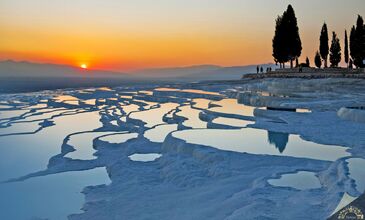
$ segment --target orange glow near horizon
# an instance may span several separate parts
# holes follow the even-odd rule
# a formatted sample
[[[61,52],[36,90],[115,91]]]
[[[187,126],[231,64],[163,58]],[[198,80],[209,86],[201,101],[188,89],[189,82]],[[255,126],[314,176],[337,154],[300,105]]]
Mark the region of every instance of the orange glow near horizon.
[[[209,64],[225,66],[236,66],[269,63],[273,62],[271,45],[277,15],[282,14],[288,5],[288,1],[275,2],[243,0],[242,1],[232,0],[221,1],[217,0],[205,1],[188,0],[174,1],[122,1],[112,0],[108,1],[88,0],[86,5],[84,0],[67,1],[19,0],[1,0],[0,5],[0,60],[27,61],[41,63],[51,63],[79,67],[83,64],[92,64],[92,68],[124,72],[148,68],[174,67]],[[307,55],[311,62],[319,43],[319,34],[323,21],[327,22],[330,31],[336,31],[342,43],[344,30],[348,29],[355,23],[357,14],[365,15],[365,0],[355,0],[350,4],[341,0],[306,0],[294,0],[290,2],[296,11],[303,47],[302,55],[299,61],[303,62]]]
[[[7,50],[0,53],[0,60],[13,59],[19,61],[25,60],[34,62],[45,63],[51,63],[76,66],[92,63],[94,69],[101,69],[117,71],[131,71],[139,69],[150,68],[171,67],[210,64],[226,66],[245,65],[267,62],[271,62],[271,58],[270,41],[257,45],[254,40],[247,34],[243,32],[227,35],[206,33],[202,34],[192,32],[191,36],[186,36],[182,33],[169,36],[156,36],[147,38],[140,36],[118,37],[107,39],[103,37],[94,37],[90,39],[80,39],[76,36],[72,37],[66,41],[56,38],[52,38],[44,39],[40,36],[39,42],[44,42],[45,48],[39,47],[39,43],[28,42],[29,38],[18,40],[16,45],[12,45],[12,41],[7,44]],[[17,47],[28,48],[23,51],[16,49]],[[85,61],[82,63],[78,62],[81,60]],[[59,37],[65,40],[66,37]],[[52,47],[52,51],[47,50]]]

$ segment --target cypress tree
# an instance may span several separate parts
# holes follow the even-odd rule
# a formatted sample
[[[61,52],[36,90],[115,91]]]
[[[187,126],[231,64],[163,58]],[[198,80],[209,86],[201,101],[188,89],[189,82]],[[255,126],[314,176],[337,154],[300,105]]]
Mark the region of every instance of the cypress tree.
[[[318,51],[317,51],[315,55],[314,62],[317,68],[321,68],[322,62],[321,57]]]
[[[322,27],[320,38],[320,49],[319,47],[320,54],[324,62],[324,67],[327,67],[327,59],[329,51],[328,38],[328,32],[326,23],[324,23]]]
[[[274,61],[281,64],[279,65],[285,67],[285,62],[289,61],[286,55],[285,54],[284,47],[285,49],[285,37],[284,39],[285,33],[284,27],[282,24],[282,16],[278,16],[276,20],[276,23],[275,34],[272,41],[273,49],[273,53]]]
[[[338,67],[338,65],[341,60],[341,48],[339,39],[336,34],[337,33],[333,32],[332,39],[332,41],[330,51],[330,59],[331,67]]]
[[[359,38],[359,66],[363,68],[365,67],[364,61],[365,59],[365,28],[364,21],[362,17],[363,16],[358,15],[357,26],[357,30]]]
[[[347,32],[345,29],[345,33],[344,46],[345,44],[344,52],[344,56],[345,62],[347,65],[348,67],[349,60],[349,56],[348,41],[348,37]]]
[[[356,24],[356,29],[353,25],[350,36],[350,44],[351,56],[353,60],[354,65],[357,67],[364,67],[363,61],[365,58],[365,30],[363,18],[359,15],[358,16]]]
[[[351,59],[352,61],[355,60],[358,53],[358,49],[356,39],[356,29],[354,25],[351,29],[350,36],[350,54],[352,59]]]
[[[286,31],[286,36],[285,38],[287,39],[286,44],[285,46],[288,58],[290,61],[291,68],[293,68],[293,62],[296,58],[300,57],[302,49],[301,41],[299,33],[299,29],[297,24],[297,20],[293,7],[289,4],[286,11],[283,15],[283,20],[284,28]]]
[[[294,10],[290,4],[287,9],[282,16],[279,16],[276,20],[275,34],[273,38],[273,55],[275,62],[280,63],[285,67],[285,62],[291,61],[290,62],[293,68],[293,61],[301,55],[302,45],[301,47],[301,42],[299,34],[299,29],[297,25],[297,21]]]

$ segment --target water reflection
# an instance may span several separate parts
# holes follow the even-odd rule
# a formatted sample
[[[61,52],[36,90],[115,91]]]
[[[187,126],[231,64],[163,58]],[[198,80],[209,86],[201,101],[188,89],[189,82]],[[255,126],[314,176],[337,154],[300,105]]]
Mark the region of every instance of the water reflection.
[[[157,88],[153,90],[155,91],[162,92],[181,92],[182,94],[186,93],[201,94],[209,95],[220,96],[220,94],[216,92],[211,92],[202,90],[194,89],[182,89],[182,90],[174,88]]]
[[[79,113],[75,115],[70,115],[59,117],[54,119],[55,126],[48,127],[35,134],[29,135],[23,135],[0,137],[0,180],[4,181],[10,178],[15,178],[33,172],[44,169],[47,167],[48,162],[51,157],[59,153],[64,138],[68,135],[72,133],[93,129],[103,126],[102,125],[99,120],[99,116],[98,112],[88,112],[86,113]],[[21,123],[18,125],[24,125],[26,130],[31,130],[32,124],[30,123]],[[93,146],[91,142],[89,146]]]
[[[161,157],[162,156],[161,154],[153,153],[150,153],[146,154],[134,154],[129,156],[130,160],[135,161],[144,162],[148,162],[153,161]]]
[[[209,103],[212,101],[208,99],[199,98],[195,98],[197,99],[193,99],[192,102],[192,107],[194,108],[201,109],[205,109],[209,108]]]
[[[0,184],[0,219],[9,220],[13,220],[22,219],[26,220],[31,219],[45,219],[60,220],[66,219],[69,214],[81,213],[81,208],[84,201],[84,195],[80,193],[84,187],[90,185],[109,184],[110,180],[108,176],[105,168],[97,168],[92,170],[68,172],[34,178],[21,182],[15,182],[3,184]]]
[[[289,140],[289,134],[287,133],[276,132],[272,131],[268,131],[268,142],[273,145],[278,149],[280,153],[283,153]]]
[[[286,187],[290,187],[301,190],[313,189],[320,188],[321,184],[318,178],[315,174],[316,173],[305,171],[299,171],[299,172],[291,174],[286,174],[282,175],[279,179],[272,179],[268,180],[269,184],[274,185],[272,186]]]
[[[130,118],[137,119],[141,120],[146,123],[145,126],[146,127],[150,128],[159,124],[163,124],[164,123],[162,119],[164,115],[171,111],[177,107],[178,107],[178,104],[172,103],[164,103],[166,104],[161,104],[159,108],[156,108],[144,111],[135,112],[130,114]]]
[[[99,140],[113,144],[120,144],[126,142],[131,139],[134,138],[138,137],[138,134],[136,133],[128,133],[124,132],[126,133],[118,133],[109,135],[105,135],[98,138]]]
[[[354,180],[356,185],[356,188],[360,193],[364,193],[365,191],[365,169],[364,171],[365,164],[365,160],[361,158],[351,158],[347,160],[349,171],[350,177]]]
[[[91,160],[97,158],[93,155],[96,151],[93,147],[93,140],[100,136],[106,135],[108,134],[112,134],[115,132],[87,132],[83,133],[77,134],[71,136],[67,144],[71,145],[71,146],[76,150],[65,155],[68,157],[74,159]]]
[[[216,124],[225,125],[235,127],[245,127],[250,124],[253,124],[253,122],[251,121],[239,119],[224,117],[218,117],[212,120],[212,122]]]
[[[301,158],[308,158],[320,160],[334,161],[343,157],[352,155],[345,150],[349,149],[345,147],[324,145],[303,140],[297,135],[290,135],[285,148],[281,153],[277,150],[271,147],[269,142],[267,140],[267,131],[258,129],[246,128],[242,129],[198,129],[177,131],[172,133],[174,137],[187,141],[189,143],[213,147],[221,150],[232,151],[242,153],[246,153],[268,155],[289,156]],[[286,142],[280,139],[285,137],[283,136],[274,141],[280,142],[280,148],[283,149],[283,143]]]
[[[223,113],[227,114],[231,114],[247,116],[251,116],[255,115],[253,113],[255,108],[253,107],[238,103],[237,99],[221,99],[223,100],[212,102],[211,101],[211,105],[216,106],[216,107],[209,108],[209,111]]]
[[[177,124],[167,124],[163,125],[157,126],[155,128],[147,130],[144,135],[146,138],[153,142],[155,142],[162,143],[165,139],[166,136],[170,133],[176,130],[177,130],[178,126]]]
[[[192,106],[182,106],[184,107],[179,107],[180,111],[176,115],[183,117],[187,119],[183,122],[183,125],[188,127],[195,128],[206,128],[208,123],[203,121],[199,119],[200,110],[197,110],[190,107]]]

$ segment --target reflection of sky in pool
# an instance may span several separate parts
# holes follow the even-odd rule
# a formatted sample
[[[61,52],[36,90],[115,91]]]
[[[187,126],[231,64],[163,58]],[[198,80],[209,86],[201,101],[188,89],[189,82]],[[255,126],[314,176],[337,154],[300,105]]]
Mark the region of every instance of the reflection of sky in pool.
[[[138,91],[138,94],[153,95],[153,91],[143,90],[140,91]]]
[[[71,133],[93,129],[100,127],[99,116],[97,112],[89,112],[87,113],[80,113],[76,115],[70,115],[57,118],[54,119],[55,125],[42,130],[38,133],[30,135],[21,135],[0,137],[0,181],[16,177],[40,170],[45,169],[48,163],[49,158],[59,153],[64,138]],[[27,124],[22,123],[26,128]],[[30,127],[33,124],[28,124]]]
[[[207,127],[207,123],[201,120],[200,120],[199,116],[200,110],[198,110],[194,109],[189,106],[178,107],[181,111],[176,113],[176,115],[181,116],[185,118],[187,118],[183,123],[183,125],[188,127],[195,128],[205,128]]]
[[[123,143],[133,138],[136,138],[138,135],[138,133],[119,133],[117,134],[107,135],[99,138],[99,140],[107,142],[114,144]]]
[[[160,88],[156,88],[155,91],[180,91],[178,89],[172,88],[166,88],[162,87]]]
[[[207,109],[209,106],[209,102],[210,104],[211,100],[199,98],[195,99],[193,99],[192,102],[194,103],[191,105],[195,108],[202,109]]]
[[[178,104],[172,103],[166,103],[164,104],[160,104],[162,105],[158,108],[154,108],[146,111],[135,112],[131,114],[130,115],[131,118],[141,120],[147,124],[145,126],[150,128],[156,125],[164,123],[162,119],[165,114],[174,109],[178,106]]]
[[[154,106],[158,104],[157,102],[154,102],[137,99],[134,99],[134,102],[141,103],[141,104],[145,104],[144,108],[147,109],[149,109]]]
[[[202,94],[211,95],[215,95],[219,96],[220,94],[215,92],[211,92],[202,90],[192,89],[185,89],[180,91],[190,93]]]
[[[71,111],[64,108],[53,108],[51,109],[45,109],[37,110],[36,114],[33,113],[25,115],[28,116],[24,120],[28,121],[44,119],[50,118],[53,116],[61,114],[67,112]],[[42,114],[39,114],[40,113]]]
[[[161,154],[153,153],[149,153],[147,154],[134,154],[129,156],[129,157],[132,161],[136,161],[145,162],[153,161],[162,156]]]
[[[184,93],[188,93],[204,95],[208,95],[219,96],[220,94],[215,92],[211,92],[202,90],[194,89],[180,89],[172,88],[168,88],[160,87],[162,88],[158,88],[154,89],[154,91],[165,92],[181,92],[182,94]]]
[[[61,95],[54,98],[55,103],[56,102],[60,102],[71,101],[78,101],[79,99],[73,96],[67,95]]]
[[[90,160],[96,158],[96,157],[92,155],[96,152],[93,147],[93,140],[98,137],[103,135],[112,134],[115,132],[92,132],[88,133],[84,133],[73,135],[71,136],[69,141],[66,143],[74,147],[75,151],[69,153],[65,156],[74,159]]]
[[[268,180],[269,184],[274,185],[272,186],[288,187],[297,188],[295,189],[303,190],[319,188],[321,187],[321,184],[317,176],[315,176],[315,173],[306,171],[299,171],[299,172],[291,174],[284,174],[278,179],[272,179]]]
[[[82,171],[68,172],[33,178],[27,180],[23,182],[16,182],[0,184],[0,219],[9,220],[25,219],[26,220],[35,218],[58,220],[64,220],[68,215],[82,212],[80,209],[84,202],[84,195],[80,193],[85,186],[92,185],[109,184],[110,181],[106,172],[105,168],[97,168],[92,170]]]
[[[36,131],[40,126],[39,123],[41,122],[37,121],[39,122],[32,122],[18,123],[14,123],[7,127],[1,128],[0,129],[0,135],[5,135],[17,133],[32,132]]]
[[[323,145],[303,140],[298,135],[289,135],[284,133],[274,134],[273,138],[270,131],[255,129],[248,128],[244,128],[239,130],[219,129],[208,129],[186,130],[172,133],[174,137],[185,140],[189,143],[211,146],[218,149],[239,152],[245,152],[255,154],[290,156],[294,157],[333,161],[342,157],[348,156],[351,154],[346,152],[347,148],[343,147]],[[271,143],[276,146],[271,146]]]
[[[6,109],[11,108],[14,106],[0,104],[0,109]]]
[[[222,117],[216,117],[212,122],[216,124],[220,124],[225,125],[236,127],[245,127],[249,124],[253,124],[254,122],[246,120],[232,118]]]
[[[209,110],[215,112],[219,112],[228,114],[232,114],[248,116],[253,116],[254,107],[244,105],[237,102],[237,99],[223,99],[223,100],[212,102],[212,104],[219,105],[219,107],[215,107],[209,108]]]
[[[84,103],[88,105],[96,105],[96,99],[89,99],[82,101]]]
[[[138,105],[134,104],[130,104],[128,105],[122,106],[122,110],[126,113],[124,114],[128,114],[135,111],[138,111],[139,107]]]
[[[144,133],[144,136],[148,139],[153,142],[158,142],[162,143],[165,139],[166,136],[173,131],[177,130],[178,125],[176,124],[166,124],[164,125],[160,125],[155,127],[155,128],[148,130]]]
[[[30,111],[31,110],[26,110],[20,109],[22,110],[6,110],[0,111],[0,120],[9,119],[7,118],[17,117]]]
[[[349,169],[350,177],[355,180],[356,188],[360,193],[364,193],[365,191],[365,160],[360,158],[351,158],[347,160]]]

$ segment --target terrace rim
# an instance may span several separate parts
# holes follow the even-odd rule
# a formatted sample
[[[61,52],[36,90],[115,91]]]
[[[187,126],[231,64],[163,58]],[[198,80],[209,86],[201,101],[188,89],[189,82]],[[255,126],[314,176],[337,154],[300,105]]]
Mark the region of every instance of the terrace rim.
[[[365,79],[365,69],[363,68],[358,69],[340,68],[326,68],[322,69],[303,67],[300,72],[300,68],[281,68],[274,71],[263,73],[251,73],[243,75],[241,79],[252,79],[275,78],[306,78],[310,79],[331,78],[346,78]]]

